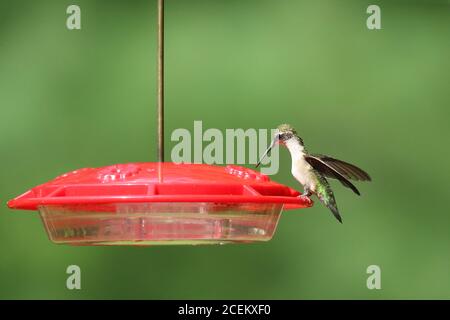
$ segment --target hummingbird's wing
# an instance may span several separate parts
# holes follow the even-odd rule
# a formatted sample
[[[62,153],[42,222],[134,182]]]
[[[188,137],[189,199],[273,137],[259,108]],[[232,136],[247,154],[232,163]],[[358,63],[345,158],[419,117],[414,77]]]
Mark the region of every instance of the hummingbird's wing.
[[[328,156],[322,155],[312,154],[314,155],[307,155],[304,157],[308,157],[329,168],[339,173],[348,179],[360,181],[371,181],[370,176],[366,172],[354,165],[334,158]]]
[[[305,155],[305,159],[313,168],[327,177],[337,179],[345,186],[353,190],[356,194],[360,195],[358,190],[349,180],[349,179],[365,181],[370,181],[371,179],[369,175],[365,172],[359,168],[353,165],[340,160],[335,159],[327,156],[321,155]]]

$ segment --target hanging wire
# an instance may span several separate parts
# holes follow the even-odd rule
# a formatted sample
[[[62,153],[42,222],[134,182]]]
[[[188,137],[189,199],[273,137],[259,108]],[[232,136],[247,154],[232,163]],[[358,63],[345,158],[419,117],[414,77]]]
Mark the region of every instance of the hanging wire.
[[[157,101],[157,119],[158,123],[157,125],[158,147],[157,151],[158,155],[158,162],[164,162],[164,0],[158,0],[158,63],[158,78],[157,82],[158,84]]]

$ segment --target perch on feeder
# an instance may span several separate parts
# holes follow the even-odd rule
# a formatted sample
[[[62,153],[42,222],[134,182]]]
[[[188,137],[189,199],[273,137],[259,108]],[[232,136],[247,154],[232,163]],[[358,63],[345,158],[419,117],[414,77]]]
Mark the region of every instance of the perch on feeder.
[[[283,209],[307,208],[313,204],[308,198],[299,197],[299,192],[270,180],[267,176],[253,170],[237,166],[219,166],[200,164],[177,164],[164,162],[164,83],[163,0],[158,0],[158,162],[121,164],[100,168],[86,168],[67,173],[34,188],[8,202],[8,206],[13,209],[34,210],[39,211],[50,239],[54,242],[77,245],[141,245],[164,244],[218,244],[236,242],[268,241],[272,238]]]

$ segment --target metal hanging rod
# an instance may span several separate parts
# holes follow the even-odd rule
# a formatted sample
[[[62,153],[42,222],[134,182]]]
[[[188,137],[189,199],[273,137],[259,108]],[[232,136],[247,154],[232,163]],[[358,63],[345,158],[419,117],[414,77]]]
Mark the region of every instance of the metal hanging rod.
[[[158,56],[157,60],[158,68],[158,77],[157,81],[158,85],[157,94],[157,125],[158,147],[157,146],[158,160],[160,162],[164,162],[164,0],[158,0],[158,50]]]

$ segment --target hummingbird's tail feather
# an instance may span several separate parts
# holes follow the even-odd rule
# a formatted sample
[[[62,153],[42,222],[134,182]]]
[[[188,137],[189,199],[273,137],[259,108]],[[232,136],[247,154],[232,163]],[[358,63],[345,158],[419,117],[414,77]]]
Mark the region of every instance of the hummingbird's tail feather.
[[[317,188],[316,193],[321,203],[323,203],[326,207],[330,209],[336,219],[341,223],[343,223],[342,218],[337,207],[336,201],[332,190],[326,178],[319,174],[317,174],[317,175],[319,182],[317,186]]]
[[[337,207],[335,202],[332,203],[324,204],[330,209],[334,216],[341,224],[343,223],[342,218]]]

